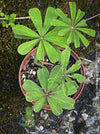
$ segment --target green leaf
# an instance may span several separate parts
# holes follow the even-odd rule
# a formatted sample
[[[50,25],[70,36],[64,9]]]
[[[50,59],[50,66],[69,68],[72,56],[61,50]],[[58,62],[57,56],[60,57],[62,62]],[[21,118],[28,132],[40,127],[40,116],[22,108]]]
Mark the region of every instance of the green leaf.
[[[70,25],[62,21],[55,19],[53,19],[51,23],[53,26],[59,26],[68,27]]]
[[[39,35],[34,31],[27,27],[23,25],[15,25],[13,28],[13,32],[16,34],[26,36],[35,38],[39,38]]]
[[[67,83],[66,81],[66,92],[67,96],[72,95],[76,93],[79,86],[78,86],[76,82],[72,80],[67,76],[66,79]]]
[[[62,51],[61,56],[61,64],[63,68],[63,71],[67,69],[66,68],[68,64],[70,56],[70,48],[68,47],[66,47],[66,49]]]
[[[69,24],[69,22],[67,17],[68,16],[64,14],[61,9],[57,8],[56,11],[56,12],[60,17],[61,18],[66,22]]]
[[[13,27],[16,25],[14,23],[9,22],[8,25],[11,25],[9,26]]]
[[[3,27],[7,27],[7,25],[8,25],[6,21],[2,21],[2,25]]]
[[[70,9],[72,22],[74,23],[75,18],[76,14],[76,3],[74,2],[69,2]]]
[[[59,37],[57,32],[55,32],[56,29],[51,31],[45,35],[44,37],[45,40],[49,41],[49,42],[51,42],[57,45],[65,48],[68,45],[66,44],[66,39],[64,37],[60,37],[60,36]],[[59,28],[60,29],[60,28]],[[57,29],[58,30],[58,29]]]
[[[49,70],[48,72],[47,68],[41,68],[43,69],[39,69],[37,72],[37,75],[39,80],[42,87],[46,92],[47,89],[48,82],[49,74]]]
[[[29,10],[29,14],[31,19],[37,30],[40,35],[42,35],[42,19],[40,10],[37,8],[32,8]]]
[[[56,101],[53,103],[57,102],[62,108],[70,110],[73,109],[75,102],[75,100],[71,98],[64,95],[62,97],[59,93],[59,95],[55,95],[51,97]],[[58,105],[58,107],[59,107],[59,106]]]
[[[31,115],[31,108],[30,107],[26,107],[25,111],[26,109],[26,114],[28,118],[29,119]]]
[[[13,19],[9,20],[9,23],[14,23],[15,21],[16,20]]]
[[[75,48],[81,47],[80,46],[79,36],[76,34],[76,32],[77,31],[73,32],[74,38],[74,42]]]
[[[62,80],[62,89],[60,90],[63,90],[65,96],[66,94],[67,96],[67,89],[66,84],[64,80]]]
[[[21,118],[24,123],[26,120],[24,117],[24,116]]]
[[[83,82],[85,79],[83,75],[75,73],[74,75],[69,75],[70,77],[76,79],[79,83],[83,83]]]
[[[62,89],[62,83],[60,84],[53,90],[52,91],[53,95],[61,95],[61,96],[65,95]]]
[[[43,93],[39,91],[30,91],[26,93],[25,97],[28,102],[32,102],[38,100],[42,97],[43,97]]]
[[[58,32],[59,37],[60,36],[63,36],[72,29],[70,28],[66,28],[68,27],[64,28]]]
[[[84,28],[75,28],[78,30],[89,35],[93,37],[95,37],[96,31],[92,29]]]
[[[85,12],[84,12],[79,9],[78,10],[77,15],[75,20],[75,24],[82,19],[85,14]]]
[[[37,84],[30,80],[25,80],[24,84],[21,86],[25,89],[23,90],[30,91],[41,91],[42,92],[40,88]]]
[[[15,12],[14,14],[13,12],[10,16],[10,18],[14,19],[16,16]]]
[[[63,112],[61,107],[56,103],[54,99],[50,97],[49,99],[48,97],[48,102],[53,113],[57,116],[58,116]]]
[[[1,17],[4,17],[5,14],[2,12],[0,14]]]
[[[80,63],[81,65],[81,61],[79,60],[78,60],[74,63],[76,64],[74,64],[65,72],[68,73],[72,73],[80,69],[81,68]]]
[[[45,17],[44,22],[43,34],[44,34],[48,31],[51,26],[51,22],[52,20],[57,18],[57,16],[55,12],[55,9],[51,7],[48,7],[46,13]]]
[[[22,35],[14,34],[15,39],[16,38],[23,39],[33,39],[33,37],[26,36]]]
[[[61,65],[56,65],[51,71],[48,81],[48,89],[52,89],[51,90],[57,86],[57,85],[61,83],[62,75],[63,74],[62,70]]]
[[[77,35],[78,35],[82,42],[86,47],[89,45],[89,41],[80,33],[81,32],[75,31]]]
[[[49,31],[51,32],[49,32],[43,37],[48,36],[54,36],[58,35],[58,32],[63,28],[61,27],[55,27],[51,30]]]
[[[68,37],[67,42],[69,45],[72,41],[73,43],[73,31],[71,30]]]
[[[23,43],[19,46],[17,50],[19,54],[20,53],[22,55],[24,55],[28,53],[39,41],[39,39],[34,39],[34,40]]]
[[[35,103],[33,109],[35,112],[39,112],[42,108],[43,105],[45,101],[45,97],[44,99],[43,97],[36,102]]]
[[[45,50],[44,45],[42,41],[41,40],[37,49],[36,55],[38,60],[43,60],[45,56],[45,52],[46,54]]]
[[[84,26],[82,27],[87,26],[86,21],[85,19],[81,20],[75,27],[81,27]]]
[[[9,20],[10,16],[5,14],[5,19],[8,20]]]
[[[20,123],[21,126],[24,127],[28,126],[28,123]]]
[[[59,54],[55,48],[56,47],[54,47],[46,41],[44,39],[43,43],[47,54],[49,59],[52,63],[54,63],[60,60],[59,59],[59,57],[60,59]]]

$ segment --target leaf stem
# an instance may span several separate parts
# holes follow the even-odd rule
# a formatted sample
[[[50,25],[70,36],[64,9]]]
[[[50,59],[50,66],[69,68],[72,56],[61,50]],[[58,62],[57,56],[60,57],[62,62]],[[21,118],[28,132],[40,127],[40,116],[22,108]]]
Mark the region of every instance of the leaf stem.
[[[26,19],[30,19],[30,16],[25,16],[27,17],[16,17],[15,20]],[[98,13],[98,14],[86,19],[86,21],[93,19],[98,16],[100,16],[100,13]],[[0,20],[7,20],[4,18],[0,18]]]
[[[54,66],[54,64],[49,63],[42,61],[39,62],[46,65],[49,65]]]
[[[82,57],[80,57],[81,59],[91,63],[92,61]]]
[[[26,19],[30,19],[30,16],[26,16],[28,17],[16,17],[15,20]],[[0,20],[6,20],[6,18],[0,18]]]
[[[95,17],[100,16],[100,13],[98,13],[98,14],[86,19],[86,21],[88,21],[95,18]]]

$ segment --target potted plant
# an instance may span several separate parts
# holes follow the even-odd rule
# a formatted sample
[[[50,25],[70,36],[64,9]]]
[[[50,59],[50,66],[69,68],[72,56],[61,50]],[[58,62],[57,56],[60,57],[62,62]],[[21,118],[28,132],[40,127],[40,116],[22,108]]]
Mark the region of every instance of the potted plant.
[[[86,28],[87,24],[85,19],[81,20],[84,16],[84,12],[83,12],[79,9],[76,16],[76,3],[74,2],[69,2],[70,9],[71,15],[71,19],[67,17],[67,15],[62,12],[59,8],[55,9],[51,7],[48,7],[46,13],[44,21],[44,24],[42,24],[42,18],[39,9],[35,8],[30,9],[29,12],[30,17],[37,31],[34,31],[27,27],[23,25],[16,25],[12,28],[16,38],[25,39],[32,39],[32,40],[21,44],[18,48],[18,52],[23,55],[27,54],[27,55],[23,61],[20,68],[19,75],[20,80],[19,80],[21,88],[24,94],[26,99],[28,102],[32,102],[35,106],[33,108],[35,112],[39,112],[44,105],[44,108],[51,109],[52,111],[55,115],[60,115],[62,112],[62,108],[67,109],[69,110],[73,108],[75,103],[75,99],[77,99],[83,89],[85,76],[83,66],[81,62],[79,57],[69,48],[69,44],[73,42],[76,48],[80,46],[80,38],[81,40],[85,46],[88,46],[89,44],[88,40],[82,35],[79,31],[83,32],[91,36],[95,36],[95,31],[91,29]],[[34,56],[34,58],[32,59],[39,69],[37,71],[37,76],[39,80],[38,84],[33,81],[29,79],[24,80],[23,83],[21,77],[22,79],[21,71],[26,69],[26,67],[30,60],[29,61],[29,56]],[[73,62],[69,60],[72,56],[74,59],[73,65],[68,63]],[[44,62],[45,56],[47,56],[49,62]],[[49,71],[46,65],[51,66],[51,68]],[[83,83],[83,84],[80,90],[78,90],[81,84],[79,83]],[[29,53],[28,53],[33,47],[36,48]],[[73,98],[74,94],[77,94],[76,98]],[[63,48],[60,48],[55,45],[57,45]],[[80,74],[81,71],[83,74]],[[83,73],[81,70],[83,69]]]

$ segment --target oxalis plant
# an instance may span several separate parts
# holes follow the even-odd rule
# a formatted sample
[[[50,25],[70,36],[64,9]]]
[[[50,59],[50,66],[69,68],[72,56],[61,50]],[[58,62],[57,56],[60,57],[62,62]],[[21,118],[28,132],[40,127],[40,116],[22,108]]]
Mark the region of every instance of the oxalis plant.
[[[48,56],[50,62],[54,63],[58,62],[58,64],[49,72],[47,68],[45,67],[41,69],[38,69],[37,74],[37,76],[39,80],[41,86],[38,86],[37,84],[30,80],[25,80],[22,86],[26,91],[25,97],[28,102],[31,102],[36,101],[33,108],[35,112],[39,112],[44,104],[46,105],[49,104],[51,109],[54,114],[58,116],[62,113],[63,109],[69,109],[67,110],[73,109],[75,102],[75,101],[71,96],[76,93],[79,86],[79,83],[83,83],[84,79],[84,76],[76,72],[80,69],[81,61],[79,60],[70,67],[68,65],[70,57],[70,50],[69,45],[74,42],[75,48],[81,47],[80,46],[81,41],[86,47],[90,44],[83,34],[84,33],[94,37],[95,35],[95,31],[91,29],[87,28],[86,20],[81,18],[83,18],[85,14],[85,13],[79,9],[76,15],[76,3],[74,2],[69,2],[69,5],[71,14],[71,18],[68,17],[68,15],[63,13],[59,8],[55,9],[51,7],[47,7],[46,14],[44,18],[44,24],[42,20],[41,14],[38,8],[33,8],[29,10],[29,14],[32,21],[36,29],[34,30],[27,27],[23,25],[16,25],[13,27],[13,31],[16,38],[25,39],[31,39],[31,41],[28,41],[21,44],[18,48],[18,52],[23,55],[27,54],[29,51],[36,47],[37,47],[36,56],[36,60],[40,61],[43,60],[46,55]],[[56,46],[57,45],[62,47],[66,49],[65,50],[61,52]]]
[[[75,94],[79,86],[78,86],[77,82],[81,84],[84,80],[84,76],[75,72],[80,69],[80,67],[81,61],[79,60],[69,68],[67,70],[68,62],[69,64],[70,53],[70,49],[68,46],[61,54],[61,59],[58,65],[57,65],[52,69],[50,75],[48,70],[46,67],[41,69],[38,69],[37,74],[41,87],[39,86],[34,82],[30,80],[25,80],[25,81],[22,87],[27,91],[26,95],[25,96],[27,101],[30,102],[36,101],[33,108],[35,112],[39,112],[44,104],[46,105],[49,104],[51,109],[54,114],[58,116],[59,115],[63,112],[62,108],[70,110],[74,107],[75,101],[75,100],[71,98],[71,95]],[[73,79],[73,80],[71,79],[72,77]]]
[[[5,17],[5,20],[2,21],[2,26],[8,28],[10,25],[11,27],[15,26],[15,22],[14,24],[16,15],[17,14],[13,13],[9,15],[2,12],[0,12],[0,16],[3,17]]]

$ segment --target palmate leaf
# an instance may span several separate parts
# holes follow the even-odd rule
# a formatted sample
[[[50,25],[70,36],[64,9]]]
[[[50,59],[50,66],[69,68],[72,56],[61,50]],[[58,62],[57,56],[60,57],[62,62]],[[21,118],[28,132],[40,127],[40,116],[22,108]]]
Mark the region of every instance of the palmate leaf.
[[[66,48],[63,52],[62,50],[61,57],[61,63],[63,70],[63,71],[67,69],[66,68],[68,64],[70,56],[70,49],[71,48],[67,47]]]
[[[66,82],[67,80],[66,85],[66,89],[67,93],[66,91],[67,96],[72,95],[76,93],[79,86],[77,84],[74,80],[72,80],[68,77],[66,77]]]
[[[75,63],[75,64],[72,65],[66,72],[66,74],[75,72],[76,71],[80,69],[81,68],[80,63],[81,65],[81,61],[79,60],[78,59]]]
[[[66,95],[69,93],[67,93],[67,89],[66,85],[65,80],[62,80],[62,86],[61,90],[63,90],[65,96]]]
[[[23,39],[33,39],[33,37],[26,36],[22,35],[14,34],[15,39],[16,38]]]
[[[42,19],[40,10],[37,8],[31,8],[29,11],[29,15],[31,19],[37,30],[40,35],[42,35]]]
[[[60,58],[59,55],[58,51],[54,48],[56,47],[54,47],[46,41],[44,40],[43,42],[45,49],[50,61],[53,63],[57,62],[59,59]]]
[[[28,53],[39,41],[39,39],[35,39],[31,41],[30,41],[20,44],[20,45],[17,50],[19,54],[20,53],[22,55],[24,55]]]
[[[59,104],[62,108],[70,110],[74,108],[75,100],[70,97],[68,97],[64,95],[62,97],[59,93],[59,95],[52,96],[52,99],[54,99],[54,103],[55,105],[55,101],[58,105],[59,107]]]
[[[72,22],[74,23],[75,18],[76,14],[76,3],[74,2],[69,2],[70,9]]]
[[[75,31],[77,35],[78,35],[82,42],[86,47],[89,45],[89,41],[84,37],[86,36],[83,36],[80,32],[76,31]]]
[[[52,7],[48,7],[46,13],[45,17],[44,22],[43,34],[44,34],[48,31],[51,26],[51,24],[52,20],[57,18],[57,14],[55,13],[55,9]]]
[[[24,89],[25,90],[29,92],[30,91],[41,91],[40,87],[35,83],[33,81],[29,80],[25,80],[24,84],[22,86]]]
[[[41,91],[30,91],[26,93],[25,97],[28,102],[32,102],[38,100],[42,97],[43,97],[43,92]]]
[[[58,33],[61,29],[61,27],[55,27],[54,29],[47,33],[44,37],[44,39],[55,44],[65,48],[67,46],[66,41],[66,39],[64,37],[58,36]]]
[[[42,40],[41,42],[40,40],[39,45],[37,49],[36,56],[38,60],[43,60],[45,56],[46,52],[45,51],[44,45]]]
[[[62,70],[61,65],[56,65],[52,70],[49,77],[48,82],[48,90],[50,90],[51,88],[51,90],[57,86],[59,84],[60,84],[62,77],[61,77],[63,73]]]
[[[62,21],[55,19],[53,20],[52,20],[51,24],[54,26],[61,26],[68,27],[70,25]]]
[[[77,15],[75,20],[75,24],[77,24],[77,22],[81,20],[85,14],[85,12],[84,12],[79,9],[78,10]]]
[[[35,112],[39,112],[42,108],[43,105],[45,101],[45,97],[44,99],[43,97],[36,102],[35,103],[33,109]]]
[[[54,98],[50,97],[48,98],[48,102],[53,113],[57,116],[58,116],[63,112],[62,109],[58,104],[58,103],[55,102]]]
[[[74,42],[75,48],[81,47],[80,46],[79,36],[76,34],[76,32],[77,31],[73,32],[74,40]]]
[[[58,33],[59,36],[63,36],[72,29],[68,27],[69,28],[65,27],[67,28],[62,28]]]
[[[83,75],[75,73],[74,75],[69,75],[69,77],[76,79],[79,83],[83,83],[83,82],[85,79]]]
[[[87,26],[86,21],[85,19],[81,20],[75,27],[81,27],[84,26],[82,27]]]
[[[52,91],[53,95],[61,95],[61,96],[65,95],[63,91],[62,90],[62,84],[59,85]]]
[[[37,75],[39,80],[42,87],[46,92],[47,89],[48,82],[49,74],[49,70],[48,72],[47,68],[41,68],[43,69],[39,69],[37,72]]]
[[[69,45],[66,44],[66,39],[64,37],[56,36],[58,35],[52,36],[54,35],[51,36],[47,35],[43,38],[46,38],[44,39],[50,42],[55,44],[56,45],[60,46],[64,48]]]
[[[31,115],[31,108],[30,107],[26,107],[25,111],[26,109],[26,113],[27,119],[29,119]]]
[[[39,35],[34,31],[27,27],[23,25],[15,25],[13,28],[13,32],[18,35],[21,35],[29,37],[38,38],[39,38]]]
[[[57,8],[56,11],[56,12],[60,17],[61,18],[67,23],[69,24],[69,22],[67,17],[68,16],[64,14],[61,9]]]
[[[93,37],[95,37],[96,31],[92,29],[84,28],[75,28],[78,30],[89,35]]]
[[[51,37],[54,36],[58,35],[58,32],[63,28],[61,27],[56,27],[54,28],[45,35],[44,37],[49,36]]]
[[[67,42],[69,45],[72,41],[73,43],[73,30],[71,30],[68,37]]]

